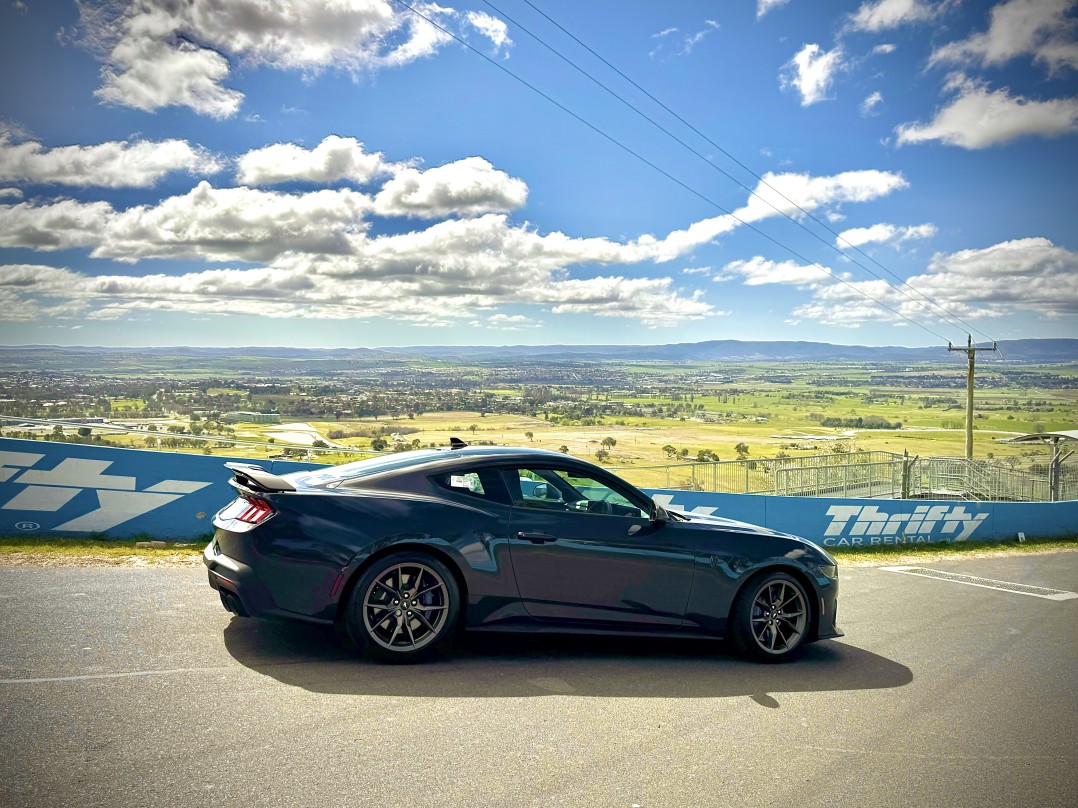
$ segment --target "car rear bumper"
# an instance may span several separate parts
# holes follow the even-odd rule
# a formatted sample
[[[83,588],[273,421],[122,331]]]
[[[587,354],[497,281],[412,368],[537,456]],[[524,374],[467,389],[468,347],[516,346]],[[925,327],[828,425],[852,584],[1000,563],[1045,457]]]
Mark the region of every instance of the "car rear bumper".
[[[224,554],[216,537],[204,549],[203,562],[207,568],[209,585],[220,594],[223,607],[237,616],[299,620],[321,624],[332,624],[332,620],[319,619],[279,608],[255,571],[248,565]]]

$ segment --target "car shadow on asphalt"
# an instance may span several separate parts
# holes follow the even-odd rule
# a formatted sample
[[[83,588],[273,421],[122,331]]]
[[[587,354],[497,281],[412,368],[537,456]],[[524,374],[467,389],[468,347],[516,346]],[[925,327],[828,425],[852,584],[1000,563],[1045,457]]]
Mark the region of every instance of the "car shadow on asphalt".
[[[780,706],[767,694],[895,688],[912,682],[913,672],[902,664],[843,642],[825,641],[809,645],[795,662],[777,665],[751,663],[730,653],[724,644],[713,641],[548,634],[469,633],[458,639],[451,648],[417,665],[389,665],[370,661],[358,655],[349,641],[331,629],[279,622],[234,618],[223,632],[227,651],[243,666],[288,685],[319,693],[411,697],[481,698],[562,695],[642,698],[693,698],[751,696],[764,707]]]

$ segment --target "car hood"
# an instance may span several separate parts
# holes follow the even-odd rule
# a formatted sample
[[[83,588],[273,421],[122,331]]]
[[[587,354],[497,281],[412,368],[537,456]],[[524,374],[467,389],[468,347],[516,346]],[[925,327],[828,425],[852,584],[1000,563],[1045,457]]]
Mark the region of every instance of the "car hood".
[[[823,553],[824,557],[834,564],[833,560],[827,552],[816,543],[803,537],[775,530],[758,525],[722,517],[675,511],[679,516],[684,517],[692,524],[724,531],[730,531],[761,536],[772,536],[790,540],[801,546],[806,546]]]
[[[723,517],[684,512],[674,510],[676,514],[695,524],[714,526],[719,529],[763,534],[768,535],[787,535],[762,526]]]

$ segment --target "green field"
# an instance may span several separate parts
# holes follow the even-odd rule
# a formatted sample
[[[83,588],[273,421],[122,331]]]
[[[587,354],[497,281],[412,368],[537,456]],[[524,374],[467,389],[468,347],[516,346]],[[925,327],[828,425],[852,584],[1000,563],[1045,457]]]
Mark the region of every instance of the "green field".
[[[611,466],[644,466],[707,459],[734,460],[880,450],[926,457],[964,454],[965,367],[943,361],[908,367],[859,363],[580,362],[453,366],[421,361],[387,369],[332,361],[320,376],[278,376],[249,379],[221,372],[201,384],[175,380],[163,404],[156,381],[140,380],[143,398],[123,394],[129,383],[120,378],[95,381],[99,397],[82,396],[87,400],[108,403],[110,416],[129,422],[157,412],[152,422],[157,430],[201,431],[221,442],[189,440],[174,434],[154,438],[139,430],[124,434],[98,429],[92,435],[115,445],[263,459],[280,455],[339,464],[358,456],[332,447],[365,451],[446,444],[453,435],[470,442],[533,446],[590,458]],[[1078,428],[1078,368],[1069,364],[979,369],[974,422],[974,457],[1027,464],[1048,458],[1045,448],[1005,444],[1000,441],[1024,433]],[[284,424],[224,424],[219,415],[234,408],[278,413]],[[37,411],[20,411],[22,390],[12,387],[4,414],[34,416]],[[273,444],[232,446],[225,438]],[[454,402],[461,408],[446,412],[433,405]],[[339,373],[367,374],[361,381]],[[355,417],[366,410],[379,416]]]

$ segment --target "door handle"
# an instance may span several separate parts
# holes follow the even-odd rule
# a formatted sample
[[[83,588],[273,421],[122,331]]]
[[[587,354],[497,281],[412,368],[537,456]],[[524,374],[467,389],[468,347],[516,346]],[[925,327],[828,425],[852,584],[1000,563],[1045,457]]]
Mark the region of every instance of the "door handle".
[[[517,533],[518,539],[531,541],[531,542],[539,544],[553,542],[557,540],[557,536],[543,532],[526,532],[522,531]]]

